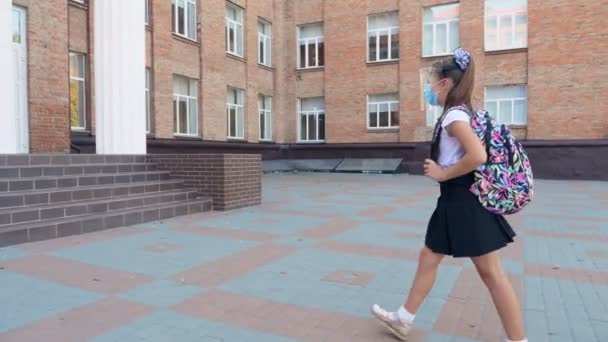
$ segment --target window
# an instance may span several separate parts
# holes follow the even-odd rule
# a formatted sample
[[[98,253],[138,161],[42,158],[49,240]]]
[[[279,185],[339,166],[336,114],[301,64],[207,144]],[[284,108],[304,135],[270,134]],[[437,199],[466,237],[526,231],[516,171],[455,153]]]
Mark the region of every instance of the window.
[[[197,80],[175,75],[173,79],[173,89],[174,127],[174,135],[196,136],[198,133],[198,111],[197,88]]]
[[[82,130],[86,129],[86,56],[83,54],[70,52],[69,56],[70,62],[70,109],[71,125],[72,129],[78,129]]]
[[[298,42],[299,49],[298,58],[298,68],[312,68],[324,66],[324,40],[323,25],[321,22],[316,24],[304,25],[298,27],[298,33],[299,37]]]
[[[391,13],[386,13],[368,16],[368,62],[386,61],[399,59],[399,35],[398,12],[389,12]]]
[[[443,107],[441,106],[431,106],[427,104],[426,105],[426,118],[427,126],[433,127],[437,122],[438,118],[439,119],[443,112]]]
[[[325,122],[324,97],[316,97],[314,98],[299,99],[299,118],[298,122],[299,134],[299,142],[323,142],[325,139]]]
[[[244,105],[243,107],[244,99],[244,91],[240,89],[232,88],[229,87],[227,97],[227,121],[228,133],[227,131],[228,138],[239,139],[244,139]]]
[[[243,55],[243,10],[240,8],[230,4],[226,4],[226,52],[242,57]]]
[[[271,65],[271,24],[264,21],[258,21],[258,63],[270,67]]]
[[[144,2],[145,10],[145,25],[149,25],[149,0],[145,0]]]
[[[368,128],[372,129],[383,128],[399,128],[399,103],[398,94],[384,94],[380,95],[368,95]]]
[[[272,101],[272,97],[268,96],[260,95],[258,99],[259,114],[260,132],[260,141],[268,141],[272,140],[272,128],[271,115]]]
[[[146,123],[146,133],[150,133],[151,129],[150,130],[151,122],[151,107],[150,86],[151,82],[150,79],[151,75],[150,74],[150,68],[146,68],[145,73],[145,101]]]
[[[459,44],[459,4],[449,4],[424,8],[423,29],[423,56],[427,57],[432,56],[445,55],[449,54],[457,48]]]
[[[485,106],[491,116],[501,123],[511,125],[525,125],[527,122],[527,87],[524,85],[514,85],[510,86],[491,86],[486,88],[485,99]]]
[[[87,2],[84,0],[71,0],[78,3],[84,4]]]
[[[512,0],[508,1],[500,0],[486,0],[485,7],[485,49],[488,51],[509,49],[522,48],[527,47],[527,0]]]
[[[197,20],[196,9],[196,0],[173,0],[172,3],[173,32],[181,36],[188,38],[192,40],[196,40],[196,24]]]

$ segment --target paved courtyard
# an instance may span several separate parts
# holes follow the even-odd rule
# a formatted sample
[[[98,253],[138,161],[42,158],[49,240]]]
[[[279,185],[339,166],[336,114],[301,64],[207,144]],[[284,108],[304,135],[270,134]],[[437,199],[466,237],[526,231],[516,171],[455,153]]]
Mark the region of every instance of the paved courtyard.
[[[423,177],[397,175],[323,174],[276,174],[264,176],[264,205],[226,213],[210,213],[49,241],[0,249],[0,342],[57,341],[129,342],[134,341],[174,342],[247,341],[394,341],[370,318],[368,307],[374,302],[395,309],[402,301],[415,272],[417,251],[422,245],[426,223],[436,199],[438,187]],[[538,181],[536,201],[525,212],[510,219],[519,232],[516,243],[502,251],[503,262],[522,302],[530,341],[608,342],[608,183]],[[488,294],[469,261],[449,258],[442,264],[435,288],[417,316],[415,332],[410,341],[454,342],[501,341],[502,329]]]

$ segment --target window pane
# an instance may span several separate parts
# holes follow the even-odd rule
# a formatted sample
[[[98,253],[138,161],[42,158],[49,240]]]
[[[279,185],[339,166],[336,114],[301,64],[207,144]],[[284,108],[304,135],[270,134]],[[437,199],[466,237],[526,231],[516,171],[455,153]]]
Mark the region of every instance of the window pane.
[[[235,32],[233,23],[229,23],[228,32],[228,51],[231,52],[236,53],[236,34]]]
[[[433,25],[424,25],[423,42],[423,53],[426,57],[433,54]]]
[[[179,76],[175,76],[173,82],[174,90],[174,94],[185,96],[189,95],[188,84],[188,79],[184,77]]]
[[[324,43],[322,39],[321,39],[318,44],[318,66],[324,66]]]
[[[399,57],[399,30],[397,29],[392,29],[391,34],[391,59],[398,59]]]
[[[325,140],[325,113],[320,113],[318,117],[319,133],[318,140]]]
[[[368,57],[369,61],[376,61],[377,47],[377,41],[376,34],[377,33],[373,32],[368,34],[368,47],[369,55]]]
[[[501,16],[500,19],[500,27],[499,31],[500,41],[500,47],[505,49],[512,48],[512,16]]]
[[[21,35],[21,17],[20,13],[16,10],[12,10],[12,21],[13,25],[12,38],[13,43],[21,43],[22,40]]]
[[[269,66],[271,66],[272,62],[271,57],[271,46],[272,46],[271,42],[271,38],[266,38],[264,46],[265,46],[265,64]]]
[[[391,109],[390,113],[391,117],[391,126],[395,127],[398,126],[399,126],[399,104],[397,103],[392,103],[390,109]]]
[[[242,26],[238,25],[236,27],[236,52],[239,56],[243,55],[243,33]]]
[[[389,104],[387,103],[381,103],[379,106],[379,126],[382,127],[388,127],[389,125]]]
[[[197,97],[197,81],[195,80],[189,80],[189,96],[196,97]]]
[[[243,109],[242,107],[238,107],[237,110],[237,118],[236,122],[237,132],[236,132],[238,137],[243,137],[244,135],[244,124]]]
[[[498,120],[502,123],[512,123],[512,106],[511,101],[506,100],[508,101],[500,101],[499,104],[499,115]]]
[[[380,60],[384,60],[388,59],[388,36],[385,31],[380,35],[379,39],[380,47]]]
[[[188,37],[195,39],[196,35],[196,13],[195,4],[189,2],[188,5]]]
[[[176,19],[176,6],[174,2],[173,2],[171,7],[172,15],[171,13],[172,22],[172,26],[173,32],[177,32],[176,24],[177,26]]]
[[[229,111],[229,136],[233,137],[236,136],[236,119],[237,121],[236,109],[234,108],[230,108]]]
[[[179,113],[179,118],[178,116],[179,124],[179,129],[180,129],[179,133],[183,134],[187,134],[188,132],[188,120],[187,101],[184,99],[179,99],[178,101]]]
[[[265,53],[264,42],[263,37],[258,37],[258,55],[259,61],[261,64],[265,64],[264,53]]]
[[[484,103],[486,108],[485,108],[494,119],[497,119],[497,103],[493,101],[492,101]]]
[[[376,127],[378,126],[377,113],[377,105],[375,104],[371,104],[369,105],[368,105],[369,125],[369,127]]]
[[[311,40],[308,44],[308,66],[311,67],[317,66],[317,58],[316,54],[317,54],[315,41]]]
[[[308,134],[309,140],[317,140],[317,132],[316,134],[317,125],[315,115],[308,115]]]
[[[310,111],[317,110],[321,111],[324,110],[324,97],[315,97],[311,98],[305,98],[301,100],[301,110],[304,111]]]
[[[518,124],[526,124],[527,122],[527,109],[526,100],[515,100],[514,103],[514,118],[513,123]]]
[[[447,24],[437,24],[435,28],[436,39],[435,40],[435,49],[434,53],[437,54],[443,54],[448,52],[447,37]]]
[[[70,102],[71,124],[72,127],[81,127],[80,118],[80,108],[79,104],[80,102],[79,98],[80,94],[79,87],[79,82],[75,80],[70,80]]]
[[[515,36],[514,47],[527,47],[527,14],[520,14],[515,17]]]
[[[307,116],[305,115],[300,115],[300,140],[307,140],[307,134],[306,136],[307,128]]]
[[[450,34],[449,41],[450,45],[447,52],[451,52],[455,50],[460,45],[459,40],[459,22],[457,21],[453,21],[449,23],[450,27]]]
[[[266,139],[265,124],[265,116],[263,112],[261,112],[259,113],[260,131],[260,139]]]
[[[189,110],[190,112],[188,113],[189,119],[189,134],[196,134],[197,132],[197,118],[198,114],[197,105],[197,100],[195,99],[189,99]]]
[[[312,24],[299,26],[299,38],[313,38],[323,36],[323,24],[321,23],[315,23],[317,24]]]
[[[178,0],[178,10],[177,17],[178,23],[177,32],[180,34],[185,34],[185,4],[183,0]]]
[[[226,6],[226,14],[227,18],[229,18],[235,21],[237,21],[237,13],[236,8],[235,8],[231,6]]]
[[[497,32],[497,20],[496,16],[491,18],[487,18],[485,24],[485,44],[486,50],[495,50],[498,48],[497,39],[498,39]]]
[[[398,95],[393,93],[391,94],[381,94],[369,95],[369,101],[370,103],[377,102],[398,101]]]
[[[299,67],[301,68],[305,68],[306,66],[306,46],[304,42],[300,42],[300,46],[299,61]]]

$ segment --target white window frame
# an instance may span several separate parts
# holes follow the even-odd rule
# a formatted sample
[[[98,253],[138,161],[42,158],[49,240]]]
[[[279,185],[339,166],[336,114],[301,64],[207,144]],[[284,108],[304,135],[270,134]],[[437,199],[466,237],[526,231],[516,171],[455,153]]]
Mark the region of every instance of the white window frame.
[[[487,15],[487,1],[485,1],[484,30],[484,43],[485,51],[498,51],[514,49],[522,49],[528,47],[528,41],[527,37],[528,31],[528,21],[526,21],[526,43],[520,46],[514,46],[502,47],[501,43],[502,35],[500,34],[501,24],[501,18],[506,17],[511,17],[511,42],[515,42],[516,30],[516,16],[523,15],[528,16],[528,11],[518,11],[506,14],[498,15]],[[495,49],[491,49],[487,48],[488,44],[488,34],[487,23],[490,18],[496,20],[496,46],[499,46]]]
[[[527,103],[528,101],[528,92],[527,85],[521,84],[512,84],[508,85],[504,85],[488,86],[484,88],[484,107],[488,108],[487,104],[491,102],[496,103],[497,113],[490,113],[499,123],[504,124],[510,126],[526,126],[527,124],[528,115],[527,111],[528,107]],[[487,100],[487,92],[488,88],[498,88],[500,87],[523,87],[525,92],[525,97],[509,97]],[[515,101],[521,101],[523,100],[526,104],[525,122],[514,122]],[[500,104],[503,102],[511,102],[511,116],[510,121],[504,121],[500,116]]]
[[[179,36],[193,41],[197,41],[197,0],[172,0],[172,4],[175,8],[172,29],[173,29],[173,33]],[[184,4],[184,34],[178,32],[178,19],[179,13],[177,3],[182,1]],[[190,37],[188,34],[190,30],[189,23],[188,19],[190,15],[194,15],[193,22],[194,24],[193,37]],[[189,4],[193,5],[195,13],[191,14],[188,8],[190,8]]]
[[[188,81],[188,86],[190,91],[190,87],[194,86],[194,93],[197,94],[193,96],[188,94],[177,94],[173,88],[173,112],[174,117],[177,116],[175,119],[174,136],[194,137],[198,137],[198,80],[179,75],[174,75],[173,78],[182,78]],[[194,133],[180,133],[178,128],[180,123],[179,116],[179,104],[180,100],[185,100],[186,104],[187,117],[186,124],[187,126],[185,132],[191,132],[190,119],[191,115],[195,115],[195,122]],[[190,108],[190,103],[193,99],[195,108],[193,109]]]
[[[241,22],[236,21],[230,18],[226,14],[225,18],[226,48],[226,52],[239,57],[243,57],[244,53],[244,35],[243,30],[244,10],[239,7],[229,3],[226,3],[226,7],[230,7],[236,11],[240,13]],[[231,48],[230,39],[230,29],[234,30],[234,44]],[[240,55],[239,52],[239,46],[240,48]],[[241,38],[239,41],[239,36]],[[240,31],[240,35],[238,34]]]
[[[397,112],[399,116],[399,100],[393,101],[380,101],[370,102],[370,96],[379,95],[384,95],[382,94],[373,94],[367,96],[367,128],[370,130],[375,130],[398,129],[400,125],[393,125],[392,120],[391,113],[391,109],[394,104],[397,108]],[[388,126],[380,126],[380,105],[388,105]],[[376,109],[376,127],[371,127],[370,124],[371,123],[370,118],[371,113],[370,108],[373,104]],[[398,94],[394,94],[398,97],[399,99]]]
[[[321,143],[325,142],[325,139],[318,139],[319,135],[319,116],[324,115],[326,123],[326,113],[324,108],[313,108],[313,110],[309,110],[305,111],[301,109],[301,102],[306,98],[298,98],[298,115],[297,122],[298,132],[297,141],[299,143]],[[316,139],[310,139],[308,127],[306,127],[306,139],[301,138],[302,129],[301,124],[301,120],[302,116],[306,116],[307,118],[305,121],[308,126],[308,116],[314,116],[316,123]]]
[[[75,80],[82,87],[84,96],[79,100],[83,101],[82,106],[83,109],[81,126],[71,126],[71,130],[80,131],[87,129],[87,90],[86,80],[87,72],[87,56],[82,53],[73,52],[69,52],[69,58],[76,57],[83,60],[81,62],[79,59],[79,64],[82,63],[83,68],[82,73],[82,77],[78,76],[75,76],[70,73],[69,77],[70,83]],[[70,123],[71,121],[71,117],[72,113],[70,113]]]
[[[324,35],[307,38],[300,38],[300,32],[301,28],[310,25],[316,25],[314,24],[308,24],[306,25],[301,25],[297,27],[297,32],[298,36],[297,43],[297,69],[307,69],[320,68],[324,67],[324,62],[323,65],[319,65],[320,56],[319,51],[319,43],[320,41],[324,43],[324,48],[323,53],[325,53],[326,46],[325,44]],[[309,65],[309,45],[314,41],[315,51],[315,57],[316,65]],[[303,44],[305,47],[305,63],[302,65],[300,50],[300,48]],[[322,24],[323,29],[324,31],[324,25]],[[325,60],[325,58],[322,59]]]
[[[260,120],[259,131],[259,141],[272,141],[272,97],[260,94],[258,100],[258,107],[259,117],[264,117],[264,127],[262,127]],[[265,100],[268,100],[269,108],[262,108],[259,104],[265,104]],[[266,137],[262,138],[263,134]]]
[[[369,29],[369,18],[375,15],[367,15],[367,30],[368,34],[367,43],[367,63],[373,63],[399,60],[399,56],[392,58],[392,34],[393,30],[396,30],[398,35],[400,34],[399,30],[399,26],[391,26],[386,28],[374,29]],[[384,59],[380,59],[380,37],[387,34],[388,38],[388,58]],[[370,42],[369,43],[371,33],[375,33],[376,43],[376,60],[369,60],[370,54],[369,48]],[[399,51],[399,49],[396,50]]]
[[[235,139],[244,140],[245,122],[244,103],[229,103],[230,102],[226,101],[227,128],[227,139]],[[231,108],[235,110],[235,116],[236,122],[235,126],[237,131],[235,135],[231,135],[230,129],[231,123],[230,112]],[[237,102],[240,98],[244,102],[245,98],[244,90],[238,88],[228,87],[228,92],[232,91],[236,91],[236,98]],[[241,122],[241,131],[238,133],[239,119]]]
[[[427,127],[434,127],[437,122],[437,121],[443,113],[443,107],[438,105],[439,106],[433,106],[426,104],[426,123]],[[432,120],[429,120],[429,115],[431,116]]]
[[[145,13],[144,20],[145,25],[149,25],[149,0],[144,0]]]
[[[272,24],[264,20],[259,20],[258,23],[264,26],[269,28],[270,34],[266,34],[258,31],[258,48],[259,50],[261,45],[261,51],[258,51],[258,63],[265,66],[270,67],[272,66]],[[262,60],[262,55],[263,57],[264,60]]]
[[[150,133],[151,131],[151,96],[150,92],[151,88],[151,69],[148,67],[146,67],[145,84],[145,90],[146,112],[146,133]]]
[[[456,42],[456,46],[452,47],[450,46],[451,28],[451,23],[455,22],[459,22],[459,30],[460,28],[460,17],[453,19],[447,20],[435,21],[428,23],[424,21],[424,11],[422,20],[423,28],[422,32],[423,36],[422,43],[424,44],[424,31],[425,33],[424,27],[427,25],[432,25],[433,30],[432,37],[432,53],[428,55],[424,54],[424,46],[422,49],[423,53],[423,57],[432,57],[443,56],[451,54],[453,50],[457,48],[460,42]],[[442,24],[446,24],[446,41],[447,51],[443,52],[436,52],[436,30],[437,26]],[[436,7],[449,6],[455,5],[460,6],[460,3],[451,3],[447,4],[442,4],[431,6],[425,7],[422,11]]]

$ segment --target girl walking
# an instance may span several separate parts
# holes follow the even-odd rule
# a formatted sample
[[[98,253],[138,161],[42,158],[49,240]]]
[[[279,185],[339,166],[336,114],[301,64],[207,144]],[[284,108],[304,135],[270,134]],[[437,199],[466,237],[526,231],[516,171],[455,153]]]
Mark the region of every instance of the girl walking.
[[[471,258],[482,280],[489,290],[505,330],[509,342],[526,342],[521,311],[516,295],[502,267],[497,251],[513,241],[515,234],[508,222],[500,215],[491,213],[481,206],[477,198],[468,188],[474,183],[474,169],[486,162],[487,156],[485,148],[470,126],[471,100],[474,84],[474,64],[471,54],[460,47],[452,56],[433,64],[429,77],[430,81],[425,87],[424,94],[427,103],[434,106],[441,105],[444,110],[435,128],[431,150],[431,159],[426,159],[424,167],[425,175],[440,183],[440,196],[427,228],[425,245],[420,252],[417,271],[410,291],[404,305],[394,312],[389,312],[377,305],[371,306],[372,314],[400,340],[406,340],[419,308],[433,287],[439,265],[445,255]]]

